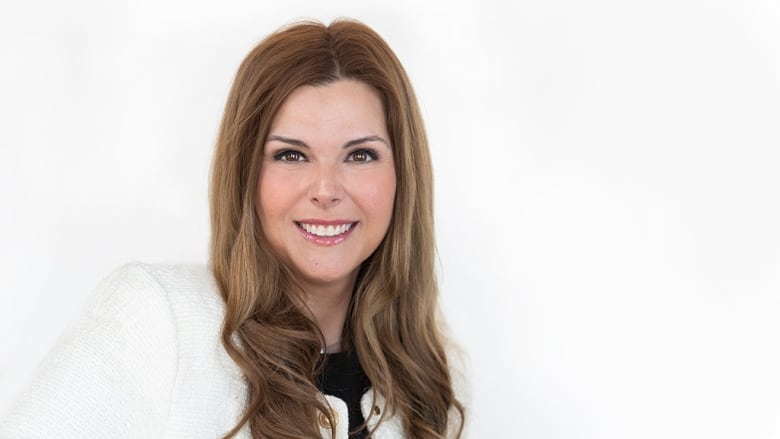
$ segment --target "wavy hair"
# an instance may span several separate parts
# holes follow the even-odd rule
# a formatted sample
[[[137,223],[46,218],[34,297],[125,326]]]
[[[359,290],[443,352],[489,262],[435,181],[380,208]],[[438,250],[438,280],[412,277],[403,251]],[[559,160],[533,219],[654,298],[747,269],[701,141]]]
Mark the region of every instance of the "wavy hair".
[[[456,398],[443,337],[437,324],[437,285],[434,270],[435,258],[431,164],[425,131],[414,92],[403,67],[383,39],[365,24],[349,20],[338,20],[327,26],[317,22],[296,22],[270,35],[249,53],[240,66],[230,92],[217,139],[211,179],[211,267],[227,309],[221,334],[224,348],[242,371],[248,388],[244,415],[226,437],[232,437],[248,423],[254,438],[320,437],[317,417],[324,413],[333,429],[336,421],[314,383],[321,360],[319,349],[325,340],[310,315],[298,306],[302,293],[289,269],[273,254],[260,226],[255,204],[261,157],[272,120],[290,92],[304,85],[324,85],[342,79],[358,80],[373,87],[381,97],[393,152],[397,184],[392,218],[386,237],[360,268],[344,328],[346,343],[354,348],[375,392],[385,398],[387,410],[378,415],[381,423],[391,412],[401,417],[406,435],[416,438],[444,438],[450,430],[461,436],[464,407]]]

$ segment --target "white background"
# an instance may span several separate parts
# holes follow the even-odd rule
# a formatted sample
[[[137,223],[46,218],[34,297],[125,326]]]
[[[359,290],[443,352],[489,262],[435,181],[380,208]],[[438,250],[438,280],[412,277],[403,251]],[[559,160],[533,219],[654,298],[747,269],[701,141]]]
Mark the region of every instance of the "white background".
[[[443,307],[454,333],[470,352],[472,367],[471,438],[780,438],[780,4],[777,0],[521,1],[386,2],[372,5],[359,1],[52,1],[3,2],[0,19],[0,412],[5,410],[30,377],[34,368],[101,278],[126,261],[206,262],[208,241],[207,178],[216,130],[230,83],[241,59],[262,37],[291,20],[304,17],[327,21],[342,15],[362,19],[384,36],[405,64],[423,107],[435,162],[437,222]]]

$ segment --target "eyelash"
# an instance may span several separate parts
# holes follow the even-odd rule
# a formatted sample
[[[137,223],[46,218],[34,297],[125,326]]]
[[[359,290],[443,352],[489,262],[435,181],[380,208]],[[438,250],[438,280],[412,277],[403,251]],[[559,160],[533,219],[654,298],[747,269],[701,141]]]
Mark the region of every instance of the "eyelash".
[[[346,161],[358,163],[363,163],[375,161],[379,158],[377,152],[371,149],[359,149],[350,152],[347,157]],[[276,161],[291,163],[306,161],[306,156],[301,151],[285,149],[274,153],[273,158]],[[356,160],[353,158],[357,155],[365,155],[365,160]],[[293,155],[298,156],[294,160],[289,158]]]
[[[306,158],[304,154],[299,151],[293,150],[282,150],[274,153],[273,158],[275,161],[281,161],[290,163],[304,161]],[[286,160],[288,156],[293,154],[298,156],[298,159],[290,160]]]

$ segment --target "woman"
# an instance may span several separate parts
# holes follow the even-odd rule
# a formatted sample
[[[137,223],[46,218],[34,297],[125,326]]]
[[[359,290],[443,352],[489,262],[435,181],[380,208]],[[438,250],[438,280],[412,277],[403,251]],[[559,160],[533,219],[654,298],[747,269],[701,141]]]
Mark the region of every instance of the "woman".
[[[109,277],[72,333],[61,341],[43,365],[39,378],[6,420],[1,437],[311,437],[436,438],[461,436],[464,410],[457,396],[446,345],[436,322],[431,168],[424,129],[414,95],[402,66],[384,41],[367,26],[351,21],[337,21],[328,26],[306,21],[284,28],[261,42],[242,62],[229,95],[217,142],[211,185],[211,270],[196,267],[129,265]]]

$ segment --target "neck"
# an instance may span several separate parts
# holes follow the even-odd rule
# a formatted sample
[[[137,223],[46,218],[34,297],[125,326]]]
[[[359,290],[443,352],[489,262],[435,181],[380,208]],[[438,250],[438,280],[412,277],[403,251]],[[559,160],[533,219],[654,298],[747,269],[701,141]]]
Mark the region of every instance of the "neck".
[[[333,284],[307,285],[305,289],[307,307],[311,310],[316,323],[325,338],[324,345],[326,352],[340,352],[342,347],[341,342],[343,335],[343,330],[355,282],[354,276],[348,282],[341,282],[337,285]]]

